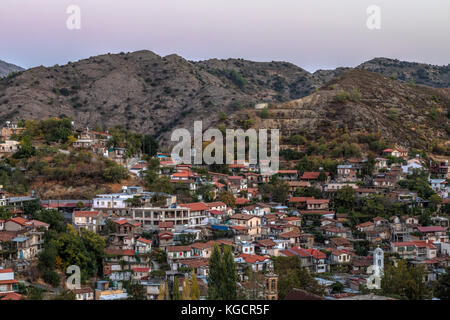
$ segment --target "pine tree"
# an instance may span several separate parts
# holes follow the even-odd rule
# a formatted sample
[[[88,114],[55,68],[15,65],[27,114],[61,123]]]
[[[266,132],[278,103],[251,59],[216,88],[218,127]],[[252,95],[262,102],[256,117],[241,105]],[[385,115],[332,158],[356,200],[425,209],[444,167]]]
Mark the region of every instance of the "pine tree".
[[[174,279],[173,288],[172,293],[173,291],[173,300],[180,300],[179,282],[178,276],[175,276]]]
[[[199,300],[200,298],[200,291],[196,277],[196,275],[194,271],[192,271],[192,281],[191,296],[192,300]]]

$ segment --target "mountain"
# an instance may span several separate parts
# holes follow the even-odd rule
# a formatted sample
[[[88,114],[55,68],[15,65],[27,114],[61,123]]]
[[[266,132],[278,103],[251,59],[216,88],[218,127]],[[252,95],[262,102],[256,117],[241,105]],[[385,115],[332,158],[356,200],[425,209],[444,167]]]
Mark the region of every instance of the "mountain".
[[[11,73],[14,72],[23,71],[24,69],[20,67],[13,64],[8,63],[0,60],[0,78],[5,77]]]
[[[0,80],[0,121],[24,119],[68,116],[73,118],[77,127],[108,127],[120,125],[132,130],[155,135],[161,140],[169,138],[172,130],[177,127],[192,128],[194,120],[203,119],[205,127],[218,121],[220,112],[230,115],[242,109],[251,109],[255,103],[264,102],[274,105],[308,96],[329,82],[347,72],[350,68],[340,68],[333,70],[320,70],[312,74],[288,62],[255,62],[238,59],[219,60],[215,59],[197,62],[189,61],[177,55],[162,57],[152,52],[144,50],[131,53],[109,54],[97,56],[60,66],[32,68]],[[416,76],[421,69],[429,70],[429,82],[437,87],[450,85],[447,80],[448,67],[440,67],[417,65],[406,63],[405,70],[405,81],[412,77],[418,83]],[[373,69],[389,78],[394,70],[400,70],[401,62],[395,63],[395,67],[387,63],[388,59],[374,59],[358,67],[357,69]],[[389,80],[394,84],[402,84],[398,81]]]
[[[414,83],[427,85],[429,86],[441,88],[450,87],[450,63],[446,66],[440,66],[410,62],[400,61],[396,59],[376,58],[363,63],[355,68],[379,73],[385,76],[405,82],[413,81]]]
[[[127,54],[109,54],[98,56],[61,66],[33,68],[16,75],[0,80],[0,120],[9,120],[69,116],[73,118],[78,126],[106,126],[122,125],[129,129],[166,137],[174,127],[191,127],[194,119],[203,119],[206,125],[217,120],[220,110],[228,114],[244,107],[252,106],[257,102],[279,103],[304,96],[320,86],[320,81],[314,80],[310,73],[292,64],[283,62],[259,63],[240,60],[212,60],[201,62],[190,62],[176,55],[161,57],[149,51],[139,51]]]
[[[319,141],[322,136],[328,140],[346,134],[353,136],[372,134],[383,139],[392,145],[397,144],[401,146],[418,148],[427,150],[447,147],[447,150],[436,150],[445,154],[449,151],[450,131],[449,111],[450,105],[450,88],[433,88],[421,85],[403,83],[366,70],[353,69],[345,71],[338,77],[329,82],[317,91],[305,97],[270,107],[268,116],[261,117],[261,112],[256,110],[244,110],[232,115],[227,121],[227,126],[236,127],[242,127],[246,120],[252,119],[255,128],[280,129],[282,136],[286,137],[299,134],[311,141]]]

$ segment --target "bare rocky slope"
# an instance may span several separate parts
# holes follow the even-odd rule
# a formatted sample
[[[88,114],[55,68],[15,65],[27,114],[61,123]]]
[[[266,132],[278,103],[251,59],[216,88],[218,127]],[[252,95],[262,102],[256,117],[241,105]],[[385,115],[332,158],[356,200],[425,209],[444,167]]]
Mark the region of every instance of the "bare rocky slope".
[[[8,63],[1,60],[0,61],[0,78],[5,77],[14,72],[23,71],[24,69],[20,67],[13,64]]]
[[[235,114],[226,121],[229,126],[242,127],[247,119],[252,119],[255,128],[279,128],[284,136],[299,134],[314,140],[333,135],[337,132],[353,134],[365,134],[370,133],[381,137],[389,142],[403,146],[429,149],[432,144],[448,145],[450,132],[449,112],[450,104],[450,88],[433,88],[421,85],[404,83],[387,78],[379,74],[362,70],[347,70],[339,77],[328,83],[319,90],[305,97],[271,107],[268,116],[261,118],[261,112],[256,110],[241,111]]]

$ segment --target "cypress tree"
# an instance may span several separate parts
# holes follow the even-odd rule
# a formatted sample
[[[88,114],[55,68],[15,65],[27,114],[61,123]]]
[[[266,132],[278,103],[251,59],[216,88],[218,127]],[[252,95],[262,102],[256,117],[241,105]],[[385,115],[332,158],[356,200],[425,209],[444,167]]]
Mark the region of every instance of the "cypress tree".
[[[192,300],[199,300],[200,298],[200,291],[196,277],[196,275],[194,271],[192,271],[192,283],[191,294]]]
[[[188,278],[186,277],[183,282],[182,291],[182,300],[191,300],[191,284]]]
[[[173,290],[172,289],[173,296],[173,300],[180,300],[179,282],[178,276],[176,276],[174,277]]]
[[[207,280],[208,286],[208,300],[218,300],[222,299],[223,285],[222,279],[224,275],[221,254],[219,246],[215,243],[213,251],[209,260],[209,272]]]
[[[237,280],[237,275],[236,268],[233,255],[232,250],[230,246],[226,246],[224,249],[223,259],[224,271],[224,275],[222,278],[224,282],[223,286],[224,288],[223,295],[224,299],[229,300],[235,300],[236,298],[237,284],[236,286]]]

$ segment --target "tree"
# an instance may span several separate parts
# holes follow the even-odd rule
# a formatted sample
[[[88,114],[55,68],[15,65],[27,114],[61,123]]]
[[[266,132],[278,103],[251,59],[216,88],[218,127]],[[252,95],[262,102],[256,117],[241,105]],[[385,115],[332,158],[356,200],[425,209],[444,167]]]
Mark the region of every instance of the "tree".
[[[191,296],[192,300],[199,300],[200,298],[200,291],[197,280],[196,275],[194,271],[192,271],[192,283]]]
[[[161,282],[161,286],[160,284],[159,289],[158,300],[170,300],[169,291],[167,282]]]
[[[76,296],[74,292],[70,290],[65,290],[59,294],[56,296],[55,296],[54,300],[76,300]]]
[[[317,179],[318,179],[319,182],[325,182],[327,179],[327,175],[322,171],[320,171],[320,172]]]
[[[209,262],[209,266],[210,270],[207,281],[208,281],[208,300],[232,300],[236,299],[236,288],[237,277],[236,268],[230,246],[225,246],[222,254],[219,244],[215,244]]]
[[[187,278],[189,277],[185,277],[183,281],[182,288],[182,300],[191,300],[192,296],[191,290],[192,292],[191,281]]]
[[[103,237],[94,232],[82,229],[81,234],[81,238],[88,256],[89,256],[89,264],[93,273],[97,274],[101,274],[103,270],[102,264],[105,255],[104,250],[106,246],[106,243]]]
[[[23,213],[26,215],[31,215],[35,213],[37,211],[41,209],[40,201],[37,198],[36,200],[28,201],[24,202],[23,207]]]
[[[286,201],[289,194],[289,186],[284,180],[280,179],[275,179],[275,180],[272,184],[272,192],[271,192],[273,200],[280,203],[284,203]]]
[[[436,297],[437,297],[443,300],[450,300],[450,267],[446,267],[446,273],[440,277],[438,281],[436,286],[435,293]]]
[[[175,276],[174,279],[172,293],[172,299],[175,300],[180,300],[179,282],[179,280],[178,276]]]
[[[344,285],[342,283],[338,282],[334,282],[331,286],[332,293],[342,293],[344,289]]]
[[[231,246],[225,246],[223,250],[223,254],[224,274],[223,276],[225,295],[223,298],[226,300],[236,300],[237,282],[238,278],[237,277],[237,273]]]
[[[367,159],[368,160],[364,162],[362,168],[362,174],[371,176],[374,170],[375,170],[375,166],[376,162],[375,157],[372,153],[369,153]]]
[[[401,299],[418,300],[424,299],[428,294],[428,289],[423,279],[426,273],[425,267],[421,266],[407,265],[407,261],[403,260],[399,260],[396,265],[389,263],[385,264],[384,275],[381,281],[381,287],[383,294],[399,297]]]
[[[20,149],[14,154],[14,158],[19,159],[27,159],[35,155],[36,151],[32,144],[32,140],[31,136],[27,135],[24,135],[21,140],[20,143]]]
[[[197,189],[196,194],[202,197],[202,200],[206,202],[212,202],[214,199],[215,194],[214,193],[214,189],[215,189],[213,185],[208,183],[203,183],[205,184],[200,184]]]
[[[273,175],[275,176],[272,176],[271,180],[268,184],[264,184],[260,187],[260,191],[263,195],[264,196],[269,198],[269,197],[274,201],[281,203],[285,202],[288,196],[289,192],[289,187],[287,183],[283,180],[278,178],[277,175]]]
[[[307,187],[303,188],[297,188],[294,193],[294,196],[299,197],[313,197],[317,199],[323,198],[322,197],[322,192],[320,189],[313,187]]]
[[[148,186],[148,189],[153,192],[160,192],[164,193],[171,194],[175,192],[175,188],[171,182],[169,177],[158,177],[155,181]]]
[[[224,267],[221,260],[221,253],[218,244],[215,244],[211,255],[209,261],[209,272],[207,280],[208,284],[208,300],[217,300],[221,299],[224,291],[222,278],[224,274]]]
[[[227,118],[227,116],[225,112],[224,111],[220,111],[218,115],[219,120],[221,121],[225,121]]]
[[[355,192],[353,188],[349,186],[346,186],[336,191],[334,199],[335,204],[337,208],[340,207],[347,209],[351,209],[354,207],[355,199]]]
[[[242,75],[237,72],[238,71],[232,70],[229,73],[229,77],[235,85],[242,89],[245,85],[246,84],[246,80],[242,77]]]
[[[278,288],[278,295],[281,300],[294,288],[302,289],[309,292],[320,295],[324,295],[324,288],[318,284],[318,283],[307,269],[301,266],[301,262],[298,256],[291,257],[273,257],[274,263],[274,272],[279,275]]]
[[[148,156],[151,157],[155,156],[157,154],[158,148],[159,147],[158,143],[152,135],[144,135],[143,139],[142,152]]]
[[[43,300],[43,290],[33,286],[31,286],[27,288],[27,296],[28,300]]]
[[[218,196],[218,200],[224,202],[227,206],[232,207],[236,206],[235,205],[235,199],[233,194],[229,191],[226,191],[224,190],[220,192]]]
[[[103,174],[103,178],[108,182],[115,182],[120,183],[121,180],[128,178],[128,172],[123,166],[119,165],[112,161],[107,161],[107,167],[104,171]]]
[[[436,194],[432,194],[429,199],[430,201],[431,207],[433,211],[436,211],[438,207],[442,202],[442,198],[438,195]]]
[[[44,281],[54,287],[58,287],[60,285],[61,279],[61,278],[57,272],[53,270],[47,270],[43,273],[43,277]]]
[[[146,300],[146,291],[145,287],[138,282],[132,281],[126,285],[126,289],[128,296],[128,300]]]
[[[123,201],[130,205],[130,207],[139,207],[143,204],[142,203],[141,197],[137,196],[132,196],[134,197],[125,200]]]
[[[267,107],[265,107],[261,110],[260,117],[263,119],[267,119],[269,116],[269,111]]]
[[[62,214],[62,213],[55,209],[48,209],[44,210],[41,210],[35,211],[31,214],[31,218],[37,220],[50,224],[49,229],[58,232],[58,233],[66,231],[67,225]]]

